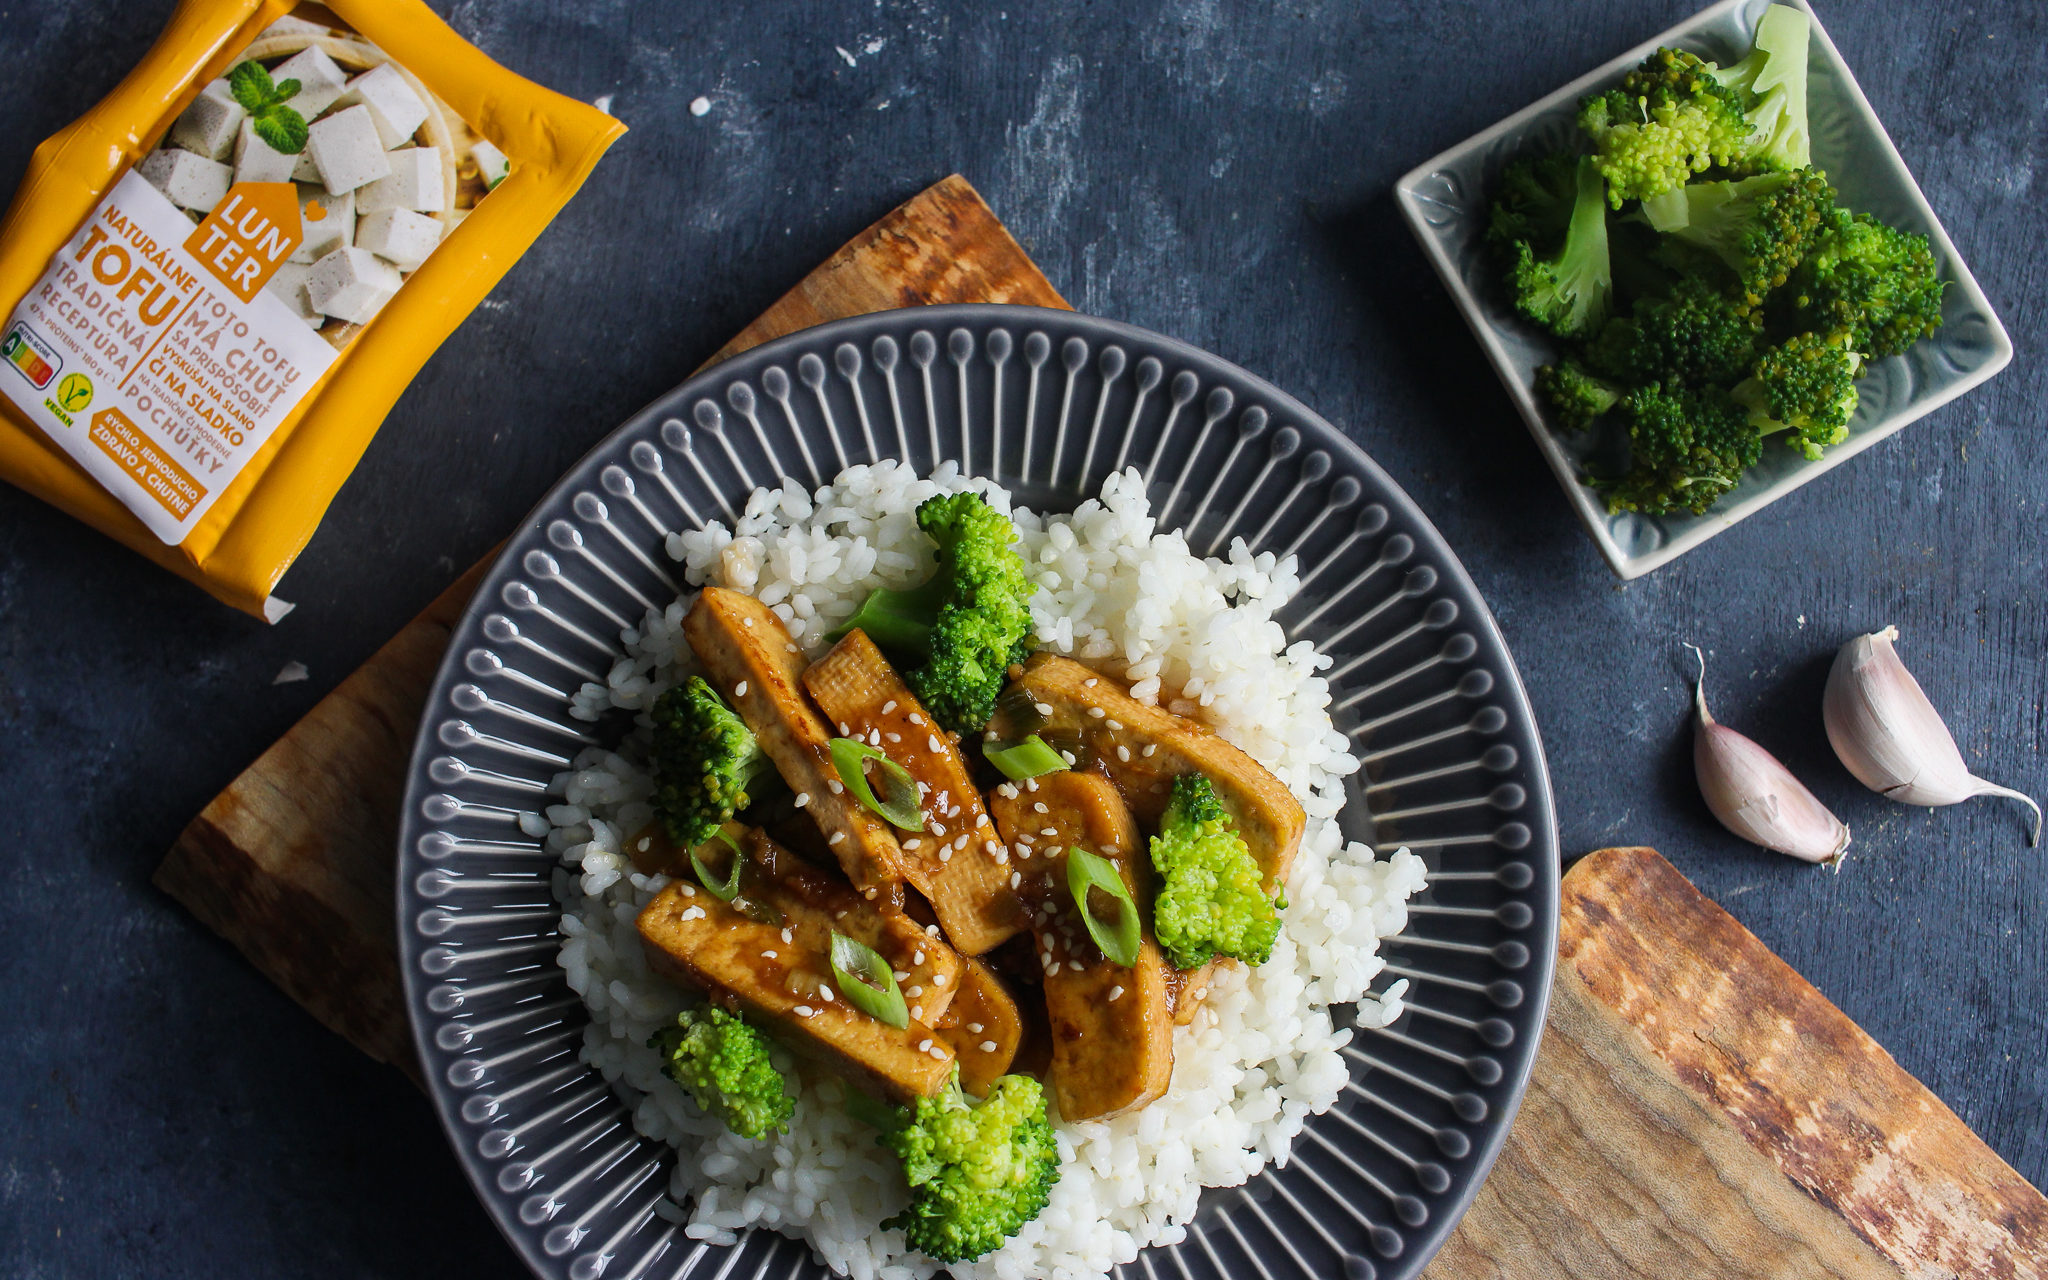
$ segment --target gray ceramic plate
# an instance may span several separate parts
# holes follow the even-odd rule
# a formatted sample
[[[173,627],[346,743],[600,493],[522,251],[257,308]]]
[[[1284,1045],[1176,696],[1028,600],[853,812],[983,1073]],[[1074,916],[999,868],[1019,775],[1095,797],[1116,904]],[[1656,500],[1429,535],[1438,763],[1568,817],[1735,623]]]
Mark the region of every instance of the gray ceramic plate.
[[[759,1231],[731,1250],[699,1244],[657,1213],[672,1153],[633,1132],[627,1107],[579,1057],[584,1015],[558,967],[550,857],[520,829],[519,815],[546,805],[549,781],[591,738],[568,714],[566,692],[610,666],[619,628],[677,592],[662,535],[732,513],[752,489],[790,476],[811,484],[852,461],[899,456],[926,470],[944,458],[997,479],[1039,510],[1068,510],[1120,464],[1144,468],[1157,514],[1207,554],[1235,539],[1300,556],[1306,587],[1280,621],[1330,654],[1336,716],[1365,762],[1344,814],[1351,837],[1415,849],[1432,869],[1405,933],[1387,941],[1388,975],[1412,980],[1406,1015],[1347,1049],[1353,1081],[1334,1110],[1310,1123],[1286,1169],[1205,1197],[1187,1241],[1121,1270],[1149,1276],[1404,1277],[1416,1275],[1473,1196],[1495,1155],[1525,1084],[1547,1000],[1555,943],[1558,861],[1551,797],[1536,728],[1510,657],[1478,593],[1428,520],[1354,444],[1292,398],[1224,361],[1150,332],[1063,312],[982,305],[889,312],[819,327],[739,355],[663,397],[608,438],[558,484],[513,537],[457,628],[418,733],[401,836],[398,917],[407,998],[425,1076],[460,1160],[507,1237],[541,1276],[782,1278],[822,1274],[793,1241]]]
[[[1579,98],[1613,83],[1660,46],[1678,46],[1727,66],[1750,49],[1756,24],[1771,0],[1724,0],[1413,170],[1397,184],[1398,202],[1603,556],[1618,575],[1627,580],[1655,569],[1993,376],[2010,362],[2013,350],[2006,332],[1909,172],[1840,54],[1815,18],[1810,56],[1809,109],[1814,163],[1828,174],[1845,206],[1928,236],[1947,288],[1942,328],[1904,355],[1877,362],[1858,384],[1861,399],[1847,439],[1812,462],[1785,448],[1770,448],[1741,484],[1707,515],[1661,518],[1608,514],[1601,497],[1579,480],[1581,458],[1592,444],[1560,437],[1548,427],[1533,394],[1534,370],[1555,358],[1549,338],[1514,315],[1499,286],[1497,264],[1482,242],[1493,183],[1504,166],[1527,149],[1564,145],[1576,131],[1575,114]],[[1804,0],[1785,1],[1811,14]]]

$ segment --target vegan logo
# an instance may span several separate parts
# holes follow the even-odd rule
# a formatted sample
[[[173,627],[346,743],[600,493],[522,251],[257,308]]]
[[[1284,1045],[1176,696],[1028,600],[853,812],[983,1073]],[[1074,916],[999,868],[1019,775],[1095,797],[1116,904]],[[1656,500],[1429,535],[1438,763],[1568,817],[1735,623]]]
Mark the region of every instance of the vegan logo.
[[[68,413],[77,413],[89,406],[95,394],[91,380],[81,373],[72,373],[64,377],[57,385],[55,396],[57,403]]]

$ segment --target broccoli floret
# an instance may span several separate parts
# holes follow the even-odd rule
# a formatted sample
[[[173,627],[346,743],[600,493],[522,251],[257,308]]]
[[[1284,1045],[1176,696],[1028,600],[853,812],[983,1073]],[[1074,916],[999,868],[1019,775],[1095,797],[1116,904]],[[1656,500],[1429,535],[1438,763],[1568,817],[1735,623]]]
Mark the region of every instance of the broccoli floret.
[[[1268,959],[1281,925],[1275,901],[1265,890],[1261,871],[1242,838],[1234,831],[1209,779],[1197,772],[1177,776],[1157,834],[1150,843],[1152,861],[1161,878],[1154,906],[1154,933],[1161,948],[1176,967],[1190,970],[1221,954],[1257,966]]]
[[[1854,383],[1862,361],[1858,353],[1811,333],[1798,335],[1762,354],[1752,376],[1734,387],[1731,396],[1749,410],[1750,421],[1764,437],[1789,430],[1788,443],[1810,459],[1820,459],[1823,447],[1841,442],[1848,434],[1848,423],[1859,399]]]
[[[1042,1211],[1059,1176],[1059,1158],[1040,1083],[1028,1076],[1007,1075],[995,1080],[983,1102],[974,1105],[960,1092],[956,1074],[952,1086],[937,1097],[919,1098],[905,1125],[885,1130],[878,1140],[900,1158],[912,1198],[907,1209],[882,1224],[903,1229],[907,1244],[942,1262],[966,1261],[994,1250]]]
[[[1755,360],[1762,327],[1755,317],[1734,304],[1725,292],[1695,277],[1680,279],[1665,296],[1640,299],[1629,317],[1609,321],[1587,349],[1587,361],[1596,371],[1631,386],[1654,382],[1675,382],[1690,385],[1728,385],[1743,377]]]
[[[1630,460],[1625,474],[1592,478],[1594,484],[1606,496],[1610,510],[1663,516],[1680,512],[1702,513],[1738,483],[1743,472],[1761,457],[1761,436],[1742,405],[1718,387],[1696,390],[1652,384],[1632,391],[1619,406],[1629,430]]]
[[[1591,374],[1574,360],[1567,359],[1559,364],[1542,366],[1536,371],[1536,391],[1550,409],[1558,425],[1572,431],[1585,430],[1596,419],[1614,407],[1624,393],[1624,389]]]
[[[1741,94],[1720,83],[1714,66],[1683,50],[1663,48],[1629,73],[1618,87],[1581,101],[1577,122],[1594,144],[1594,162],[1608,185],[1608,198],[1617,210],[1628,200],[1653,197],[1675,188],[1715,164],[1728,164],[1745,154],[1752,129]]]
[[[910,591],[875,591],[834,637],[859,627],[881,647],[924,660],[906,674],[907,683],[942,726],[964,734],[981,730],[991,718],[1009,666],[1027,656],[1031,621],[1028,604],[1034,589],[1026,575],[1024,560],[1011,547],[1016,538],[1015,526],[976,492],[962,492],[930,498],[917,508],[917,523],[938,545],[939,570],[931,580]]]
[[[1869,216],[1833,209],[1785,291],[1795,326],[1830,336],[1841,335],[1849,347],[1874,359],[1900,354],[1941,325],[1943,286],[1926,236],[1891,227]]]
[[[719,827],[750,804],[749,787],[770,765],[748,728],[700,676],[665,691],[652,708],[652,771],[657,785],[652,802],[671,840],[680,848],[691,848],[710,838]]]
[[[1750,135],[1738,166],[1751,171],[1790,171],[1811,165],[1811,142],[1808,124],[1807,92],[1810,21],[1805,13],[1788,6],[1774,5],[1767,10],[1759,23],[1752,53],[1733,66],[1711,71],[1719,83],[1736,93],[1744,104]]]
[[[691,1094],[699,1107],[742,1137],[757,1139],[785,1130],[795,1107],[783,1076],[770,1061],[768,1038],[741,1018],[716,1007],[704,1006],[682,1011],[675,1026],[658,1033],[647,1043],[663,1057],[662,1071]]]
[[[1821,172],[1810,168],[1787,173],[1766,174],[1737,181],[1696,183],[1686,186],[1687,216],[1686,224],[1669,232],[1670,240],[1711,251],[1735,276],[1736,284],[1731,294],[1740,310],[1753,312],[1773,290],[1783,285],[1816,237],[1833,205],[1834,193]]]
[[[1509,164],[1502,174],[1490,212],[1486,241],[1512,260],[1516,243],[1526,243],[1539,253],[1551,253],[1563,244],[1577,200],[1579,155],[1561,151],[1519,159]]]
[[[1564,238],[1556,251],[1545,253],[1527,239],[1513,242],[1508,279],[1517,310],[1560,336],[1569,337],[1591,331],[1604,319],[1609,308],[1612,282],[1603,185],[1589,158],[1578,161],[1572,211]]]

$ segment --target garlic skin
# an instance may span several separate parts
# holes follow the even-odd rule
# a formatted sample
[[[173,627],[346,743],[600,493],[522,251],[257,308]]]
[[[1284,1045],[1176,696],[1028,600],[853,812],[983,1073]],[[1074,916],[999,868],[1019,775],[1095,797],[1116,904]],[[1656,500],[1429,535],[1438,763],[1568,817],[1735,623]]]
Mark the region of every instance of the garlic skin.
[[[1721,824],[1739,837],[1773,851],[1837,869],[1851,841],[1851,830],[1818,800],[1789,770],[1753,740],[1713,720],[1704,698],[1704,657],[1700,654],[1701,672],[1695,699],[1694,765],[1697,783],[1707,806]]]
[[[1977,796],[1994,795],[2018,799],[2033,809],[2034,821],[2030,844],[2038,846],[2042,822],[2041,807],[2027,795],[1973,776],[1943,719],[1896,653],[1897,628],[1889,626],[1880,631],[1856,637],[1839,649],[1827,681],[1823,710],[1826,733],[1842,764],[1867,787],[1903,804],[1945,807]]]

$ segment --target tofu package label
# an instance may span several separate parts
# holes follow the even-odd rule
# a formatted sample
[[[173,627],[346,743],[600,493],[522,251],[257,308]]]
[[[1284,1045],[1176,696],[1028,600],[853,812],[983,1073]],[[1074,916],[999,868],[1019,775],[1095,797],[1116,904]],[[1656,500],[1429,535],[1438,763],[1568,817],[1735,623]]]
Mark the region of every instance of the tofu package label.
[[[132,171],[119,180],[0,329],[0,346],[14,372],[0,369],[0,388],[26,416],[167,544],[177,544],[257,454],[339,355],[272,286],[302,243],[299,195],[291,181],[233,184],[197,226],[149,180]]]

